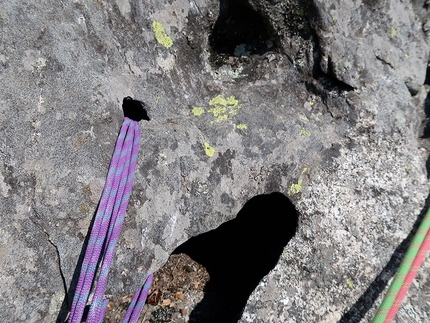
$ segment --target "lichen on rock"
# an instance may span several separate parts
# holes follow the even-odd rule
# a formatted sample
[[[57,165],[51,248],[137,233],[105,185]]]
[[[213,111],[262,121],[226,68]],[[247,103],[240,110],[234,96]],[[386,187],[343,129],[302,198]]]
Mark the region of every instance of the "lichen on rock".
[[[180,244],[235,218],[243,205],[257,195],[281,192],[297,207],[300,218],[297,234],[287,244],[273,270],[265,276],[250,297],[239,322],[332,322],[341,319],[376,278],[407,234],[424,206],[428,190],[425,167],[429,147],[419,138],[424,115],[424,103],[430,90],[428,73],[429,47],[426,20],[429,8],[413,1],[355,2],[240,0],[240,4],[255,13],[255,25],[251,19],[228,20],[232,14],[216,1],[58,1],[30,2],[6,1],[0,9],[0,130],[0,208],[3,215],[0,233],[0,310],[3,322],[24,321],[54,322],[65,318],[73,278],[97,204],[122,119],[121,102],[128,95],[148,104],[151,121],[142,125],[140,152],[133,191],[110,275],[107,294],[125,296],[135,291],[149,272],[157,271]],[[416,297],[429,284],[423,273],[405,311],[398,313],[404,321],[428,321],[428,306]],[[246,35],[225,50],[219,47],[223,33],[232,32],[229,21]],[[376,300],[364,311],[353,314],[365,321],[375,313]],[[260,39],[251,38],[255,26],[263,28]],[[216,24],[222,10],[222,23]]]

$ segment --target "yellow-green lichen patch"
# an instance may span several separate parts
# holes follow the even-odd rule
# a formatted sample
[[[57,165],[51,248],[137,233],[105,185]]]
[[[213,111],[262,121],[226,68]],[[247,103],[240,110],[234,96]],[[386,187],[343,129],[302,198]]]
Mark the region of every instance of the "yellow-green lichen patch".
[[[302,171],[302,175],[303,174],[307,171],[307,167],[304,167]]]
[[[226,98],[225,99],[222,95],[218,95],[211,99],[208,104],[209,108],[206,109],[202,107],[192,107],[191,111],[195,116],[199,116],[206,112],[211,113],[215,117],[215,121],[218,122],[228,120],[229,116],[238,114],[238,111],[241,107],[238,100],[233,96]]]
[[[302,115],[299,115],[299,118],[304,121],[309,121],[309,120],[306,116]]]
[[[348,278],[347,277],[346,282],[347,284],[350,289],[353,289],[354,287],[354,285],[352,281]]]
[[[302,179],[299,178],[297,184],[292,184],[289,190],[288,191],[288,195],[293,195],[299,193],[302,189]]]
[[[201,115],[205,112],[204,108],[200,107],[194,107],[192,108],[192,112],[195,116],[199,116]]]
[[[170,48],[173,44],[173,42],[171,38],[167,35],[163,26],[160,22],[154,20],[152,25],[156,40],[162,45],[166,48]]]
[[[241,107],[238,100],[233,96],[228,97],[227,99],[219,95],[209,101],[209,105],[212,107],[207,111],[213,114],[217,121],[222,121],[227,119],[229,115],[236,115]]]
[[[216,106],[214,107],[209,109],[208,112],[212,113],[217,119],[217,121],[220,121],[228,119],[227,108],[223,106]]]
[[[303,129],[301,131],[300,129],[299,135],[302,136],[306,136],[310,137],[311,135],[310,131]]]
[[[212,157],[214,155],[215,151],[215,150],[209,143],[205,142],[204,144],[205,152],[207,156]]]
[[[244,130],[248,128],[249,127],[245,124],[239,124],[235,127],[237,127],[237,129]]]
[[[397,36],[397,32],[395,28],[393,26],[391,30],[391,35],[392,37],[396,37]]]
[[[226,99],[224,98],[220,95],[219,95],[214,98],[210,100],[209,105],[220,105],[225,106],[229,105],[236,106],[238,105],[238,100],[235,99],[234,96],[231,96]]]

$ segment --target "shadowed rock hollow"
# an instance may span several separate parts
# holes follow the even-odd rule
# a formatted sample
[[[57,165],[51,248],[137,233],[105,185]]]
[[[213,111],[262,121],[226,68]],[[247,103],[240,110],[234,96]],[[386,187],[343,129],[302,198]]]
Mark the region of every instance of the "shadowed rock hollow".
[[[205,286],[205,295],[203,299],[190,314],[189,322],[237,322],[240,317],[250,295],[262,278],[268,274],[276,265],[286,245],[294,235],[297,228],[298,216],[293,204],[282,193],[272,193],[254,197],[247,202],[240,211],[236,218],[223,224],[216,229],[192,238],[177,248],[173,253],[185,253],[193,259],[204,266],[210,276],[210,280]]]
[[[142,136],[137,173],[107,292],[111,295],[129,294],[141,285],[145,276],[161,267],[176,248],[190,238],[214,229],[235,217],[243,205],[254,196],[280,191],[292,201],[300,216],[297,233],[285,247],[274,269],[265,276],[250,296],[240,322],[336,322],[371,285],[410,230],[424,205],[428,190],[425,169],[428,145],[420,138],[425,118],[424,103],[430,89],[425,77],[429,59],[428,29],[428,5],[423,1],[282,1],[207,1],[49,0],[43,2],[7,1],[0,7],[0,207],[2,218],[0,233],[0,321],[53,322],[67,307],[70,286],[88,229],[98,202],[122,118],[121,101],[127,95],[147,103],[151,122],[142,124]],[[406,321],[428,321],[428,305],[423,301],[428,280],[424,274],[400,316]],[[379,298],[353,319],[368,321],[376,309]],[[236,5],[253,14],[247,22],[235,12]],[[260,29],[254,39],[248,30]]]

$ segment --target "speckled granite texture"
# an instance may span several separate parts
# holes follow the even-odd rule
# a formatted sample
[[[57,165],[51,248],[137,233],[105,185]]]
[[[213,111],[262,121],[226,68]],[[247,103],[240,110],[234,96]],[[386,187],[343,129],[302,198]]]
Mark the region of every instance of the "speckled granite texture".
[[[193,1],[63,0],[5,1],[0,7],[0,247],[0,321],[5,322],[52,322],[57,319],[71,282],[92,217],[95,212],[122,119],[121,101],[127,95],[148,103],[151,122],[142,124],[142,140],[135,183],[109,282],[108,294],[129,294],[141,285],[146,274],[162,267],[171,252],[184,241],[234,218],[245,202],[262,193],[282,192],[292,200],[300,215],[297,234],[286,247],[275,269],[261,282],[248,301],[241,322],[338,322],[379,274],[408,233],[424,205],[429,188],[424,165],[429,152],[420,144],[425,100],[430,90],[425,78],[429,56],[428,1],[253,1],[238,4],[255,14],[248,20],[240,19],[230,1]],[[423,322],[429,319],[428,294],[419,287],[428,286],[428,261],[408,302],[400,312],[398,322]],[[255,30],[263,30],[258,38],[233,36],[235,31]],[[377,302],[363,318],[365,323],[375,311]]]

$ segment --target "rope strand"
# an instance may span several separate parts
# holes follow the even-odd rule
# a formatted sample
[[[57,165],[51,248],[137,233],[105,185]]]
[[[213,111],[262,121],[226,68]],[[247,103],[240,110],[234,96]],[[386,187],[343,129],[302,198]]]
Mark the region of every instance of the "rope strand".
[[[100,263],[100,270],[86,321],[88,323],[102,323],[109,300],[104,298],[104,293],[106,288],[109,270],[113,259],[116,245],[119,239],[120,234],[132,188],[137,162],[140,139],[140,126],[138,122],[125,117],[114,151],[99,207],[97,211],[81,270],[68,321],[70,323],[80,323],[93,285],[99,263]],[[136,292],[134,300],[130,306],[124,319],[128,323],[136,322],[147,296],[152,280],[152,274],[147,279],[145,285]]]
[[[151,274],[146,280],[144,286],[135,293],[131,302],[124,317],[124,318],[121,323],[133,323],[137,322],[138,319],[141,311],[144,305],[150,288],[152,284],[153,278],[153,274]]]
[[[430,210],[428,210],[414,237],[396,274],[394,279],[389,288],[386,295],[381,304],[372,323],[388,323],[387,316],[393,306],[393,304],[411,269],[412,264],[417,256],[419,250],[423,244],[424,239],[428,233],[430,226]]]
[[[103,191],[101,200],[98,208],[82,265],[81,271],[73,301],[70,315],[68,321],[70,323],[79,323],[81,322],[84,311],[94,279],[100,257],[101,250],[105,239],[108,224],[113,205],[112,200],[116,193],[114,182],[118,174],[119,161],[126,137],[129,132],[130,126],[134,127],[132,120],[125,118],[119,134],[108,173],[107,179]]]
[[[391,323],[394,319],[401,305],[403,300],[407,293],[425,258],[427,253],[430,248],[430,228],[427,232],[425,239],[420,248],[417,255],[414,260],[412,264],[411,268],[406,277],[399,292],[398,293],[394,302],[387,315],[385,322],[387,323]]]

